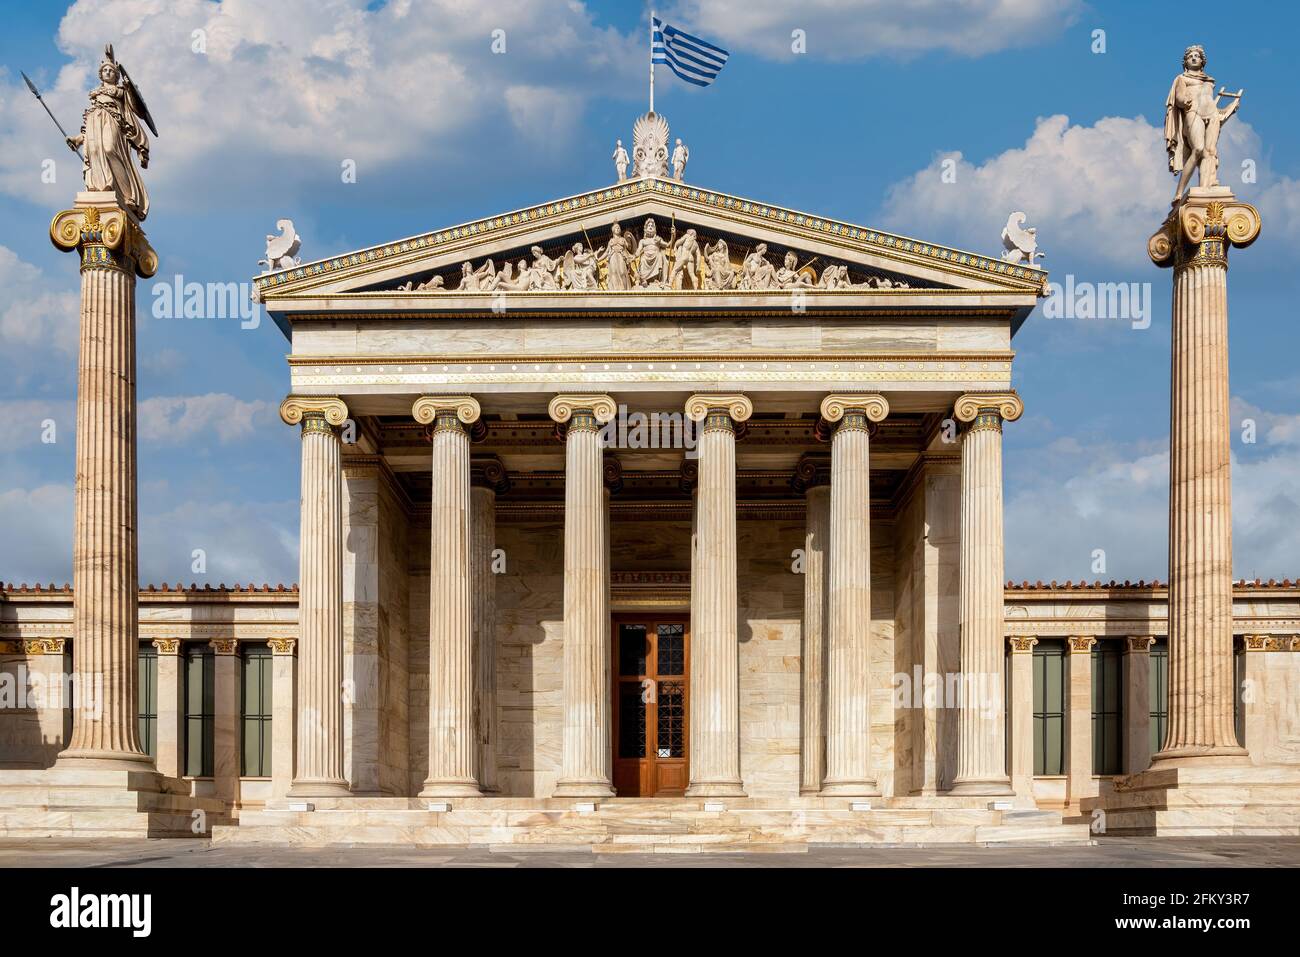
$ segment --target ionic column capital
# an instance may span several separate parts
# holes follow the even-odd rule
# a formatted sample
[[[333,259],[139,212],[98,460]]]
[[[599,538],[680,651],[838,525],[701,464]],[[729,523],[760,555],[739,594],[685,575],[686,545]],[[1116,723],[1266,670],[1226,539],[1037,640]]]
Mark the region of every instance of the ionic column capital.
[[[268,644],[273,654],[277,656],[294,656],[296,649],[297,640],[292,638],[268,638]]]
[[[182,643],[179,638],[162,638],[158,639],[154,639],[151,643],[160,656],[177,656],[181,653]]]
[[[418,422],[425,425],[434,425],[435,431],[439,428],[458,428],[465,432],[465,427],[478,421],[481,415],[481,406],[474,397],[466,395],[424,395],[416,399],[412,407],[412,416]]]
[[[806,453],[800,456],[791,479],[791,486],[796,492],[805,493],[816,487],[830,485],[831,464],[829,456]]]
[[[1226,268],[1228,246],[1244,248],[1253,243],[1260,233],[1262,219],[1254,206],[1237,200],[1228,189],[1222,187],[1209,191],[1192,190],[1183,201],[1173,208],[1162,225],[1148,240],[1148,253],[1155,265],[1181,268],[1193,265],[1218,265]]]
[[[964,423],[971,423],[971,428],[994,428],[1000,430],[1002,421],[1015,421],[1022,415],[1024,407],[1023,402],[1015,391],[1009,392],[968,393],[959,397],[954,404],[954,415],[957,420]]]
[[[602,478],[604,486],[611,494],[619,492],[623,486],[623,467],[621,459],[613,455],[604,455],[602,462]]]
[[[1151,635],[1144,636],[1126,636],[1126,653],[1135,654],[1148,654],[1157,637]]]
[[[511,482],[504,464],[498,456],[484,456],[470,459],[471,484],[476,487],[489,489],[497,494],[501,494],[509,490]]]
[[[1071,654],[1080,653],[1090,653],[1097,640],[1094,636],[1071,636],[1067,638],[1067,652]]]
[[[1248,652],[1275,651],[1287,651],[1291,646],[1292,642],[1286,637],[1263,634],[1251,634],[1242,636],[1244,649]]]
[[[711,420],[717,420],[717,424],[721,425],[721,416],[727,417],[732,425],[748,420],[753,415],[753,402],[744,394],[696,394],[689,397],[685,404],[685,415],[693,422],[708,424]]]
[[[65,650],[66,638],[37,638],[35,639],[24,639],[23,644],[24,653],[29,656],[40,655],[62,655]]]
[[[212,639],[208,643],[216,655],[236,655],[238,652],[238,639],[234,638],[227,639]]]
[[[560,424],[570,423],[574,428],[579,427],[579,423],[571,423],[575,414],[586,412],[594,419],[594,423],[581,423],[585,425],[597,427],[610,421],[617,415],[617,405],[611,396],[603,394],[558,394],[552,398],[548,405],[548,413],[551,419]]]
[[[860,413],[868,421],[877,423],[883,421],[889,413],[889,405],[887,400],[879,394],[829,394],[820,403],[820,414],[822,419],[829,423],[841,423],[847,414]]]
[[[348,410],[346,404],[338,397],[322,396],[290,395],[283,400],[279,409],[280,418],[288,425],[296,425],[314,420],[323,422],[334,427],[341,426],[348,419]]]
[[[1038,638],[1035,636],[1009,636],[1008,641],[1012,654],[1019,654],[1032,653],[1033,649],[1038,643]]]
[[[55,247],[63,251],[80,250],[83,270],[104,269],[132,273],[141,278],[149,278],[156,274],[159,263],[156,251],[152,248],[136,218],[116,205],[114,193],[109,192],[86,195],[103,197],[108,201],[102,204],[78,201],[76,208],[60,211],[51,221],[50,236]]]

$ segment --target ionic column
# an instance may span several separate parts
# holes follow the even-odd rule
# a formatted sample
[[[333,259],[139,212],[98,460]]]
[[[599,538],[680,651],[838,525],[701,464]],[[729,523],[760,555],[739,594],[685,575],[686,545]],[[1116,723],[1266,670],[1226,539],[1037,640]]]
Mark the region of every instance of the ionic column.
[[[340,428],[348,416],[346,405],[336,397],[290,396],[280,405],[281,418],[290,425],[301,423],[302,435],[299,624],[299,683],[295,775],[289,796],[342,796],[350,793],[344,775],[343,697],[342,504]]]
[[[826,719],[826,767],[821,794],[837,796],[871,796],[879,793],[871,770],[870,747],[871,588],[869,447],[872,424],[882,421],[888,413],[888,403],[881,395],[829,395],[821,402],[821,417],[832,430],[829,536],[830,553],[827,580]]]
[[[1260,218],[1253,206],[1236,201],[1228,187],[1191,188],[1149,242],[1149,254],[1157,265],[1173,267],[1170,469],[1169,704],[1167,738],[1152,764],[1245,764],[1250,759],[1236,739],[1233,715],[1232,570],[1227,275],[1228,246],[1247,247],[1259,235]]]
[[[604,467],[600,428],[617,414],[617,404],[607,395],[556,395],[547,409],[552,419],[565,427],[566,470],[565,479],[563,690],[564,713],[562,771],[554,793],[556,797],[612,797],[612,758],[609,704],[611,677],[608,580],[609,548],[605,502]]]
[[[735,426],[752,416],[752,401],[741,395],[694,395],[688,399],[684,410],[691,421],[700,423],[698,439],[698,480],[695,493],[694,550],[691,590],[691,632],[689,726],[690,785],[685,793],[689,797],[744,796],[740,773],[738,611],[737,575]]]
[[[156,767],[163,776],[170,778],[180,778],[183,774],[181,741],[182,737],[182,721],[184,713],[182,663],[181,653],[182,643],[179,638],[153,639],[152,644],[157,651],[157,692]]]
[[[958,706],[958,773],[950,793],[962,795],[1006,795],[1012,791],[1005,767],[1004,634],[1002,454],[1002,421],[1019,419],[1024,405],[1014,393],[964,394],[953,407],[956,420],[968,424],[962,437],[961,520],[959,547],[960,664],[962,692]]]
[[[1092,679],[1092,649],[1097,639],[1087,636],[1067,638],[1066,701],[1067,773],[1067,803],[1074,808],[1078,807],[1080,799],[1093,795]]]
[[[1151,762],[1150,725],[1150,649],[1155,640],[1154,636],[1129,636],[1126,641],[1124,662],[1125,684],[1124,716],[1125,730],[1125,746],[1124,750],[1126,773],[1135,774],[1146,770]]]
[[[470,426],[480,418],[480,404],[470,396],[430,396],[419,397],[412,407],[415,420],[431,426],[432,457],[429,664],[429,770],[420,797],[480,796],[481,792],[476,774],[479,736],[475,724],[475,637],[473,619],[471,536]]]
[[[1033,795],[1034,752],[1033,729],[1033,648],[1038,642],[1038,638],[1016,636],[1009,639],[1011,654],[1011,699],[1010,703],[1011,741],[1011,785],[1016,795],[1032,799]]]
[[[806,503],[806,525],[803,561],[804,593],[802,632],[801,795],[820,793],[825,772],[825,659],[827,598],[826,581],[829,546],[831,489],[828,463],[806,454],[799,461],[792,484],[795,490],[804,492]]]
[[[77,696],[70,740],[57,759],[60,765],[148,772],[154,765],[140,745],[138,730],[138,546],[136,430],[135,279],[153,276],[158,261],[134,215],[118,207],[113,193],[78,193],[75,208],[58,213],[49,230],[54,244],[65,251],[78,250],[81,258],[81,293],[76,425],[73,566],[73,664]]]
[[[215,795],[233,806],[238,805],[240,798],[241,756],[241,695],[238,642],[235,638],[210,640],[209,645],[213,650],[214,674],[214,700],[213,731],[214,753],[213,781]]]
[[[271,794],[273,798],[282,798],[288,795],[294,778],[295,744],[296,690],[295,669],[297,640],[290,638],[269,638],[268,643],[272,652],[272,735]]]
[[[494,552],[496,545],[495,507],[497,495],[509,489],[509,478],[499,458],[489,457],[471,462],[471,568],[475,657],[475,686],[474,691],[475,725],[478,735],[476,758],[476,777],[483,792],[493,793],[501,791],[497,779],[497,749],[498,727],[496,700],[496,606]]]

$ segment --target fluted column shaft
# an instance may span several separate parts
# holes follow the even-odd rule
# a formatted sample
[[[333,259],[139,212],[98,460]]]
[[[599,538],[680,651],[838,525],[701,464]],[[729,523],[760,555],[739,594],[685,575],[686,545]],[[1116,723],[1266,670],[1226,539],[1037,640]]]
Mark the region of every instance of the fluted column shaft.
[[[1173,301],[1170,466],[1169,703],[1167,735],[1156,761],[1245,756],[1236,739],[1233,714],[1232,571],[1227,295],[1225,257],[1200,257],[1175,269]]]
[[[299,627],[298,721],[294,778],[289,794],[294,797],[344,795],[349,792],[343,770],[344,739],[343,734],[342,479],[338,425],[321,409],[308,409],[301,414],[302,432]]]
[[[698,475],[694,506],[694,552],[691,591],[691,635],[689,721],[689,785],[686,796],[744,796],[740,767],[739,710],[739,679],[736,511],[736,423],[748,418],[753,409],[748,400],[737,396],[696,397],[687,402],[687,415],[700,425],[697,447]]]
[[[421,797],[475,796],[481,793],[475,772],[478,761],[478,736],[475,724],[475,637],[473,614],[470,517],[471,513],[470,438],[465,423],[454,408],[443,406],[435,411],[432,434],[432,469],[430,553],[429,712],[428,774]]]
[[[608,583],[609,550],[600,420],[608,421],[612,399],[607,406],[604,402],[566,406],[556,417],[567,422],[566,436],[564,547],[563,741],[561,776],[553,793],[558,797],[605,797],[613,795],[610,714],[611,652]]]
[[[138,576],[136,432],[135,281],[129,262],[97,260],[88,254],[92,241],[85,241],[82,249],[80,329],[76,415],[73,575],[74,596],[73,653],[76,698],[69,746],[59,757],[60,762],[78,761],[92,766],[148,770],[151,760],[141,747],[138,732]]]
[[[1005,655],[1003,581],[1004,560],[1002,474],[1002,417],[996,405],[981,407],[962,438],[961,521],[959,548],[959,578],[961,691],[958,706],[958,773],[951,793],[971,795],[1001,795],[1013,793],[1006,769],[1004,669]]]
[[[801,794],[815,794],[820,792],[825,771],[825,661],[827,594],[826,582],[829,547],[831,490],[828,484],[813,485],[806,490],[806,524],[804,554],[804,594],[802,644],[802,683]]]
[[[827,581],[828,620],[826,662],[826,769],[822,790],[823,795],[866,796],[878,793],[870,762],[871,576],[870,545],[869,418],[862,408],[846,408],[837,422],[832,441],[830,512],[830,559]]]
[[[475,687],[474,691],[475,725],[478,735],[476,758],[477,779],[483,792],[498,792],[496,760],[497,735],[496,694],[495,576],[493,567],[493,552],[495,548],[495,523],[496,493],[493,488],[476,482],[471,491],[471,521],[472,537],[471,552],[474,644],[475,648]]]

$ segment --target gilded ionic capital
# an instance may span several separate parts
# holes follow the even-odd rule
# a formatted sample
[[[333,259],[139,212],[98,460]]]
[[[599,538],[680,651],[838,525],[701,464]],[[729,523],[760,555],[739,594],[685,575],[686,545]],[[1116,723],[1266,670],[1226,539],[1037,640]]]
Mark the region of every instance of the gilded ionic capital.
[[[1037,636],[1009,636],[1008,640],[1012,654],[1019,654],[1032,653],[1034,647],[1038,642]]]
[[[320,396],[290,395],[282,401],[279,411],[282,421],[290,425],[297,425],[309,418],[322,417],[328,425],[339,427],[348,419],[348,410],[346,404],[338,397]]]
[[[603,394],[560,394],[553,397],[548,406],[548,414],[553,421],[562,424],[569,423],[575,414],[584,411],[590,412],[596,422],[602,425],[612,420],[617,414],[617,405],[611,396]]]
[[[213,639],[208,642],[216,655],[233,655],[237,654],[238,639],[234,638],[227,638],[225,639]]]
[[[273,637],[266,640],[271,650],[274,655],[294,655],[296,646],[296,639],[290,638],[277,638]]]
[[[152,640],[151,644],[157,651],[159,655],[170,656],[175,656],[180,654],[182,643],[179,638],[160,638]]]
[[[1226,188],[1219,187],[1212,190],[1203,191],[1194,188],[1183,201],[1174,207],[1160,228],[1148,241],[1148,255],[1157,266],[1181,268],[1196,265],[1217,265],[1226,267],[1228,246],[1245,248],[1255,241],[1261,229],[1261,217],[1254,206],[1237,200]]]
[[[27,656],[42,655],[62,655],[65,650],[65,638],[38,638],[36,639],[25,639],[24,644],[24,651]]]
[[[453,417],[462,427],[470,425],[478,421],[481,415],[481,406],[474,397],[466,395],[425,395],[416,399],[412,407],[412,415],[417,422],[426,425],[435,424],[439,418],[449,419]]]
[[[158,269],[158,256],[148,242],[144,232],[134,217],[113,204],[114,195],[102,194],[107,202],[102,205],[83,204],[57,213],[51,221],[50,234],[53,244],[62,251],[80,250],[82,269],[105,269],[133,273],[142,279],[152,277]]]
[[[471,482],[473,486],[489,489],[496,494],[502,494],[509,490],[511,484],[508,473],[504,464],[499,457],[493,455],[478,457],[471,459]]]
[[[1097,640],[1095,636],[1071,636],[1067,638],[1067,650],[1070,654],[1081,653],[1090,653]]]
[[[878,394],[829,394],[820,403],[820,415],[826,422],[835,423],[841,421],[846,414],[855,411],[861,412],[869,421],[878,423],[884,420],[889,412],[889,405],[886,399]]]
[[[968,393],[959,397],[954,404],[954,415],[957,420],[964,423],[974,423],[982,416],[997,415],[999,429],[1001,420],[1015,421],[1023,414],[1024,405],[1018,394],[1013,392]]]
[[[1147,635],[1145,636],[1127,636],[1126,641],[1126,650],[1128,653],[1141,654],[1149,653],[1150,649],[1156,640],[1156,636]]]
[[[1249,634],[1243,636],[1243,646],[1247,652],[1270,651],[1288,651],[1292,643],[1288,638],[1266,634]]]

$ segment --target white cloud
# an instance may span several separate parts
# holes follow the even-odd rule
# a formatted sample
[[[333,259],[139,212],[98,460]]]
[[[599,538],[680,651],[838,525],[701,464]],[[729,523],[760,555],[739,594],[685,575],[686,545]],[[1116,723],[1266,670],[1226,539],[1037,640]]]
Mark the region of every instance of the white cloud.
[[[298,580],[298,501],[266,502],[186,501],[162,513],[141,512],[140,575],[143,583],[203,582],[232,584],[292,583]],[[201,573],[193,572],[194,551],[201,548],[207,571]]]
[[[1025,145],[1006,150],[980,163],[971,162],[959,151],[938,152],[930,164],[888,190],[881,217],[882,225],[912,235],[927,236],[976,250],[1001,253],[1000,233],[1011,211],[1025,210],[1047,256],[1044,266],[1058,272],[1081,262],[1119,263],[1141,268],[1147,263],[1146,242],[1166,216],[1176,180],[1168,171],[1162,131],[1142,117],[1104,117],[1091,126],[1072,125],[1064,114],[1039,119]],[[1237,120],[1224,125],[1221,146],[1224,176],[1239,167],[1239,157],[1260,155],[1258,136],[1248,124]],[[1300,213],[1300,191],[1283,179],[1272,188],[1297,193],[1286,198]],[[955,177],[944,178],[946,160],[955,160]],[[1237,187],[1245,199],[1249,188]]]
[[[63,355],[75,357],[78,346],[80,305],[79,292],[55,282],[38,267],[21,259],[13,250],[0,244],[0,289],[5,290],[0,305],[0,352],[17,366],[29,365],[32,353],[50,346]]]
[[[1168,501],[1168,437],[1122,444],[1065,438],[1034,449],[1018,451],[1008,458],[1009,493],[1006,504],[1007,577],[1013,580],[1167,579]],[[1300,526],[1300,415],[1267,412],[1234,398],[1232,422],[1252,416],[1258,424],[1256,445],[1241,446],[1235,431],[1232,470],[1234,529],[1234,573],[1237,577],[1294,578],[1300,571],[1300,543],[1293,531]],[[1093,572],[1094,549],[1105,550],[1106,571]]]
[[[209,393],[204,395],[151,397],[140,402],[138,407],[139,441],[163,445],[177,445],[187,442],[203,433],[212,432],[222,444],[250,436],[258,426],[271,423],[272,404],[261,400],[246,401],[225,393]]]
[[[956,4],[939,0],[805,0],[797,4],[774,0],[685,0],[668,8],[663,18],[703,37],[779,59],[792,57],[792,30],[805,30],[807,55],[835,59],[855,59],[884,54],[903,58],[937,50],[972,57],[1044,41],[1074,21],[1083,5],[1077,0],[968,0]]]
[[[160,128],[146,180],[155,197],[174,189],[168,207],[187,208],[261,186],[280,195],[309,173],[337,175],[343,159],[355,159],[359,178],[394,163],[456,149],[458,132],[509,131],[512,123],[528,135],[537,132],[538,119],[513,89],[547,89],[547,113],[554,119],[554,100],[563,97],[565,114],[579,118],[590,95],[639,89],[645,38],[595,26],[583,5],[557,0],[518,0],[506,10],[451,0],[370,4],[357,0],[220,0],[118,0],[114,4],[81,0],[66,13],[57,35],[61,50],[73,58],[43,90],[50,105],[70,129],[76,127],[107,37],[114,38],[115,52],[142,91]],[[21,109],[0,109],[0,190],[29,200],[39,184],[42,158],[68,158],[41,109],[24,101]],[[16,75],[0,85],[0,103],[10,106],[31,98]],[[506,30],[506,53],[491,53],[492,30]],[[204,31],[206,53],[192,52],[197,30]]]
[[[48,484],[32,488],[10,488],[0,491],[0,527],[5,531],[0,537],[0,581],[49,584],[70,582],[72,565],[73,488],[67,484]]]
[[[75,405],[71,399],[0,399],[0,448],[11,450],[21,447],[37,445],[47,441],[47,422],[53,422],[53,433],[49,437],[54,443],[73,442],[75,437]]]

